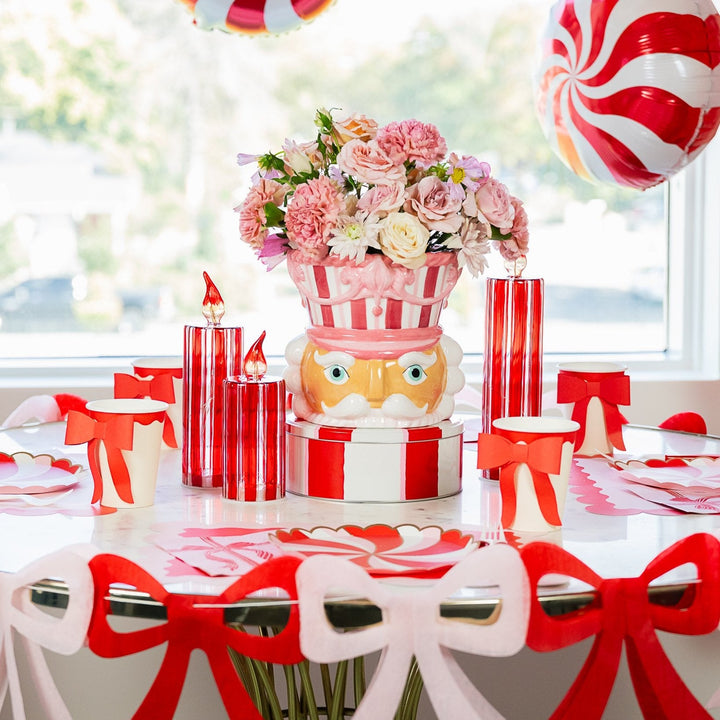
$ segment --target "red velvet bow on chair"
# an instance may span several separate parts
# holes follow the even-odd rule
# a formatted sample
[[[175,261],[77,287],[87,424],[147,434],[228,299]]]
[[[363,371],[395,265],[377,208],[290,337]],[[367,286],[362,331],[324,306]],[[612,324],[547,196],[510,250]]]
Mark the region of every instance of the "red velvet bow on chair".
[[[584,665],[566,696],[552,716],[550,720],[592,720],[602,716],[615,680],[624,640],[629,669],[638,701],[645,720],[708,720],[712,718],[690,692],[668,659],[656,635],[656,629],[687,635],[707,634],[715,630],[720,619],[720,543],[712,535],[696,534],[678,542],[657,556],[640,576],[635,578],[603,579],[571,554],[557,546],[545,543],[531,543],[520,550],[531,584],[531,618],[526,644],[532,649],[543,652],[553,651],[576,643],[592,635],[597,637]],[[551,617],[542,609],[537,596],[538,581],[546,574],[560,574],[578,579],[594,586],[597,596],[591,605],[563,616]],[[660,606],[649,602],[648,589],[649,582],[686,563],[696,564],[699,582],[691,585],[677,606]]]
[[[617,405],[630,405],[630,377],[624,374],[614,374],[598,380],[589,380],[570,373],[559,372],[557,384],[557,403],[574,403],[572,419],[580,424],[575,443],[576,449],[581,447],[585,437],[587,412],[590,400],[595,396],[601,401],[608,437],[615,448],[625,450],[622,434],[622,427],[627,421],[619,410]]]
[[[289,664],[301,662],[303,658],[299,645],[299,611],[296,603],[291,603],[289,620],[281,632],[272,637],[251,634],[226,626],[224,619],[224,606],[238,601],[256,591],[266,588],[279,588],[285,590],[291,600],[297,600],[295,576],[300,560],[288,556],[271,559],[239,579],[219,596],[169,594],[158,581],[133,562],[115,555],[103,554],[94,557],[89,564],[95,583],[95,602],[88,637],[89,648],[100,657],[117,657],[129,655],[166,643],[167,649],[157,676],[132,720],[170,720],[175,713],[185,680],[191,651],[198,649],[207,655],[213,675],[230,720],[263,720],[240,679],[228,652],[228,646],[245,656],[267,662]],[[116,632],[110,627],[107,617],[109,610],[108,591],[112,583],[130,584],[163,604],[167,610],[167,623],[131,632]]]
[[[94,483],[94,488],[91,502],[95,503],[102,498],[102,480],[99,451],[101,441],[105,447],[109,469],[118,495],[124,502],[133,503],[133,498],[129,474],[122,450],[133,450],[133,433],[134,419],[132,415],[114,417],[106,421],[96,420],[83,413],[71,410],[68,414],[65,443],[69,445],[88,443],[88,459]]]
[[[138,378],[133,375],[122,373],[114,373],[114,397],[119,398],[150,398],[172,404],[176,401],[172,374],[162,373],[150,378]],[[163,427],[163,440],[170,448],[178,448],[172,425],[166,420]]]
[[[559,474],[561,465],[563,440],[561,437],[543,437],[526,443],[514,443],[500,435],[480,433],[478,437],[478,456],[477,467],[481,469],[490,469],[500,467],[500,485],[502,497],[502,524],[504,528],[510,527],[516,515],[517,503],[517,493],[515,479],[516,470],[520,464],[527,464],[530,470],[539,507],[545,520],[551,525],[558,526],[562,524],[559,514],[556,495],[548,474]]]

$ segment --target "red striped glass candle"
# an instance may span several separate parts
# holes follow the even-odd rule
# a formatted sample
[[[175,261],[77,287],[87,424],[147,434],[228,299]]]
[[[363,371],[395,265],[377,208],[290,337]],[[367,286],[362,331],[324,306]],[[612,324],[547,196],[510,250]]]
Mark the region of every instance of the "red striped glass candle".
[[[542,353],[544,284],[542,279],[525,279],[520,277],[488,278],[485,321],[485,343],[483,389],[482,428],[485,433],[492,433],[492,422],[498,418],[512,416],[541,416],[542,384]],[[497,477],[497,471],[486,471],[490,477]]]
[[[209,488],[222,487],[223,387],[224,378],[241,373],[242,362],[242,327],[221,327],[219,323],[223,313],[222,299],[206,273],[204,274],[208,288],[203,306],[203,313],[208,320],[207,326],[186,326],[184,336],[183,381],[183,430],[182,481],[186,486]]]
[[[285,494],[285,444],[286,392],[284,379],[263,375],[267,366],[261,347],[265,332],[247,354],[244,364],[245,373],[241,376],[227,378],[224,383],[224,421],[225,425],[223,459],[223,496],[228,499],[242,501],[267,501],[282,498]]]

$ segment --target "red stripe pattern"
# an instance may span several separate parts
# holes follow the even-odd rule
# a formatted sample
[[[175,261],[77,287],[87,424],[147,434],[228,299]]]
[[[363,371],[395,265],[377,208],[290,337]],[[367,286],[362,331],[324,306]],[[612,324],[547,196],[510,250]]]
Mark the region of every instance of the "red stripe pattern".
[[[287,490],[295,494],[321,498],[363,502],[398,502],[408,500],[428,499],[456,494],[461,488],[462,462],[462,422],[445,421],[433,426],[417,428],[333,428],[295,420],[287,423]]]
[[[179,0],[191,10],[198,26],[208,30],[215,29],[246,34],[278,33],[290,31],[313,19],[332,4],[332,0],[293,0],[289,3],[268,3],[268,0]]]
[[[542,40],[542,53],[536,79],[537,106],[544,131],[560,158],[581,177],[642,189],[661,183],[690,162],[712,139],[720,122],[720,17],[710,0],[607,0],[587,2],[560,0],[552,9]]]
[[[388,259],[381,255],[368,256],[360,266],[335,265],[326,263],[322,265],[303,265],[289,258],[288,267],[292,278],[305,301],[311,325],[318,327],[358,330],[374,330],[430,328],[438,325],[442,309],[460,274],[455,253],[436,253],[428,256],[428,264],[416,270],[391,265]]]

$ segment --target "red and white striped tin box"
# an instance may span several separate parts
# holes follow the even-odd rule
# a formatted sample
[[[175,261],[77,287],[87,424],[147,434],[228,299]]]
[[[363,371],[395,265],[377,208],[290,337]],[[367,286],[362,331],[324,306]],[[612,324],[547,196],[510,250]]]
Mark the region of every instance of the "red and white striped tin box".
[[[461,491],[463,422],[447,420],[431,426],[415,428],[340,428],[323,426],[294,419],[286,424],[287,436],[287,491],[295,494],[320,498],[359,502],[397,502],[438,498],[456,494]]]

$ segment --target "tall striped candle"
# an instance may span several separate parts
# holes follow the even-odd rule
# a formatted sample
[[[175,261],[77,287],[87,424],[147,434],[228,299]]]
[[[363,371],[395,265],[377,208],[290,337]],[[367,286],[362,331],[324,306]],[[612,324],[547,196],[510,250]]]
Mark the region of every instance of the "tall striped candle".
[[[542,382],[542,353],[544,284],[542,279],[525,279],[520,277],[488,278],[485,321],[485,343],[483,385],[482,431],[486,433],[492,432],[492,424],[495,419],[512,416],[541,416]],[[490,477],[497,477],[497,471],[489,471]]]
[[[186,326],[184,337],[182,483],[188,486],[209,488],[222,487],[223,392],[223,382],[226,377],[240,374],[242,362],[242,327],[221,327],[220,321],[224,312],[222,298],[208,275],[204,273],[207,290],[203,305],[203,314],[209,322],[206,326]]]

